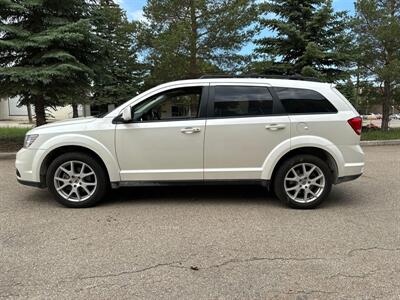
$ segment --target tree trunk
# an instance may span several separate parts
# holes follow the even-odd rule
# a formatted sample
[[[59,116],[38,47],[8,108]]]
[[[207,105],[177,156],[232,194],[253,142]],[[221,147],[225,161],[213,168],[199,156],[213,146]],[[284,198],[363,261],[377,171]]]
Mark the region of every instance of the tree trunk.
[[[42,96],[37,96],[34,100],[35,113],[36,117],[36,125],[39,126],[46,124],[46,119],[45,104],[44,100]]]
[[[356,80],[356,87],[355,100],[356,108],[358,111],[359,105],[360,107],[359,102],[359,94],[360,78],[360,73],[358,63],[357,65],[357,69],[356,73],[357,71]]]
[[[27,105],[28,121],[29,123],[33,123],[32,114],[31,105],[29,102]]]
[[[391,91],[390,82],[386,81],[384,83],[384,94],[382,106],[382,120],[381,127],[382,131],[388,131],[389,127],[389,120],[391,99]]]
[[[196,14],[195,0],[191,0],[190,3],[191,28],[190,45],[190,65],[189,74],[191,78],[196,78],[199,76],[199,72],[197,62],[197,46],[198,32],[198,28]]]
[[[78,105],[76,104],[72,104],[73,114],[73,118],[77,118],[79,117],[78,112]]]
[[[389,129],[389,123],[390,107],[392,104],[393,98],[391,86],[392,81],[390,77],[385,79],[384,82],[384,97],[382,107],[382,123],[381,127],[382,131],[388,131]],[[385,46],[386,54],[387,52],[386,57],[385,67],[387,67],[393,63],[394,61],[395,53],[391,47],[387,48]],[[396,0],[392,0],[388,2],[389,6],[391,18],[395,16]]]

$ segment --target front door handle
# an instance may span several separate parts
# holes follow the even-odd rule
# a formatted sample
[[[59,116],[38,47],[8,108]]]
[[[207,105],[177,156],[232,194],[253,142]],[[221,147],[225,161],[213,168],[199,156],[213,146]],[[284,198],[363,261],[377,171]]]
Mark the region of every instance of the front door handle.
[[[282,124],[268,124],[270,125],[266,125],[265,128],[272,131],[280,130],[286,128],[286,125]]]
[[[181,133],[187,134],[191,134],[198,133],[202,130],[200,128],[186,127],[187,128],[182,128],[181,131]]]

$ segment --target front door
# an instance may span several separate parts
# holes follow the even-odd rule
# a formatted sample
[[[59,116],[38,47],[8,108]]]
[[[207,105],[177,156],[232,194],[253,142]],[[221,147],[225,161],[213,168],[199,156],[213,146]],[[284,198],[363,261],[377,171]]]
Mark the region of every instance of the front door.
[[[218,84],[210,88],[210,99],[205,139],[204,176],[205,180],[212,180],[216,179],[227,180],[260,179],[264,163],[268,155],[277,145],[290,138],[290,121],[288,115],[277,115],[277,104],[274,100],[268,88],[262,85],[257,86],[251,85],[230,85]]]
[[[197,86],[172,89],[152,96],[136,105],[132,108],[134,122],[126,124],[118,124],[116,130],[116,150],[121,172],[121,181],[128,181],[203,180],[203,151],[205,127],[205,119],[202,115],[202,101],[206,101],[206,87]]]

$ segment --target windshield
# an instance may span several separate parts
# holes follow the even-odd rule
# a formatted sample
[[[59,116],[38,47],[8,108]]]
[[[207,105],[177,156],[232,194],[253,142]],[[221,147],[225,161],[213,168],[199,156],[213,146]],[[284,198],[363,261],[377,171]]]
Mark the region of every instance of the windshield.
[[[98,118],[102,118],[108,114],[110,112],[103,112],[105,113],[101,113],[93,116],[93,117]]]
[[[122,107],[126,106],[126,102],[127,104],[128,102],[136,99],[144,93],[140,93],[142,94],[139,94],[132,98],[132,99],[125,102],[118,106],[114,109],[110,111],[105,113],[106,114],[101,114],[100,113],[99,118],[107,117],[109,114],[113,114],[112,113],[117,111],[119,112],[122,108]]]

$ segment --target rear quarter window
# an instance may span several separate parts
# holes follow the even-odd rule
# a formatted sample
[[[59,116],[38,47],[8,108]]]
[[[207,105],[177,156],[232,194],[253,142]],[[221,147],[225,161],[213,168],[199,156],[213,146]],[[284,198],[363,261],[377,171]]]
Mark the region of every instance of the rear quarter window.
[[[274,89],[278,96],[286,112],[292,114],[303,114],[326,113],[338,113],[337,109],[332,105],[332,103],[321,94],[313,90],[296,88],[275,87]]]

